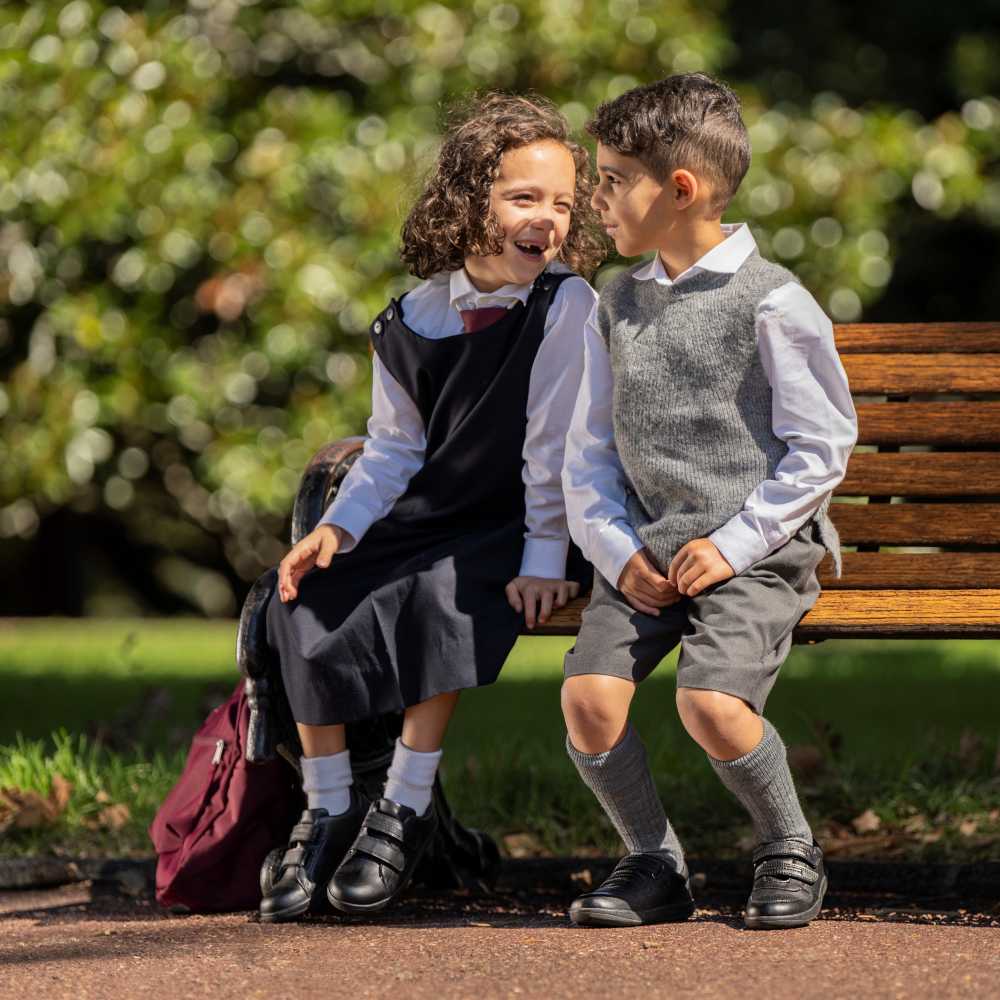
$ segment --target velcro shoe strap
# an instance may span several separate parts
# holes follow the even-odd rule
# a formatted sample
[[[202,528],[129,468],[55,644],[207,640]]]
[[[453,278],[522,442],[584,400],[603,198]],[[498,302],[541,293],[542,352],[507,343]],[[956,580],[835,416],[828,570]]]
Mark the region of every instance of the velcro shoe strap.
[[[754,878],[766,877],[793,878],[808,885],[814,885],[819,877],[818,872],[810,866],[796,859],[790,858],[777,858],[764,861],[755,867]]]
[[[753,864],[757,866],[760,862],[773,858],[796,858],[800,859],[808,864],[812,864],[814,857],[814,847],[804,841],[792,838],[788,838],[765,843],[756,848],[753,854]]]
[[[303,863],[305,856],[305,849],[302,847],[295,847],[287,850],[284,854],[281,862],[283,866],[297,866]]]
[[[395,844],[366,835],[361,835],[354,844],[355,850],[387,865],[399,873],[403,872],[405,865],[405,859],[403,854]]]
[[[404,843],[404,832],[402,822],[394,817],[373,810],[365,820],[365,826],[367,830],[381,833],[401,843]]]

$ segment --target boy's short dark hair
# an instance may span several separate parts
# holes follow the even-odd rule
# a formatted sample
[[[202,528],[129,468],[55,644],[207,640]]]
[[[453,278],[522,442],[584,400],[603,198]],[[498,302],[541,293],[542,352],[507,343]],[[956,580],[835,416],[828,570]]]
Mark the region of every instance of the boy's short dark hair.
[[[703,73],[674,75],[655,83],[635,88],[598,107],[586,130],[603,144],[622,154],[638,158],[657,180],[664,181],[674,169],[684,168],[707,179],[714,189],[713,208],[721,215],[738,189],[750,163],[750,139],[741,116],[739,99],[729,87]]]

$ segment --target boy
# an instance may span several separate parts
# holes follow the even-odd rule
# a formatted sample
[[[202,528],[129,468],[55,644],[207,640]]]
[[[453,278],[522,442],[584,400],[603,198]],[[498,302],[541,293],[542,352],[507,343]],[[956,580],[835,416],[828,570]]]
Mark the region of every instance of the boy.
[[[595,566],[595,587],[575,646],[566,656],[562,699],[569,755],[630,851],[603,885],[573,901],[570,915],[575,924],[624,925],[687,919],[693,911],[683,851],[656,794],[642,742],[627,720],[636,684],[679,642],[677,706],[681,720],[723,782],[750,813],[759,845],[754,854],[754,885],[744,916],[748,928],[802,926],[818,915],[826,885],[821,852],[798,803],[782,740],[761,713],[798,621],[819,596],[815,570],[827,550],[840,570],[839,540],[826,508],[856,439],[856,416],[828,318],[790,272],[761,258],[747,225],[723,225],[720,218],[750,165],[750,144],[735,94],[704,74],[684,74],[631,91],[599,107],[587,129],[598,141],[599,185],[591,201],[621,255],[657,252],[653,260],[633,267],[607,284],[585,330],[585,374],[568,435],[563,480],[571,535]]]

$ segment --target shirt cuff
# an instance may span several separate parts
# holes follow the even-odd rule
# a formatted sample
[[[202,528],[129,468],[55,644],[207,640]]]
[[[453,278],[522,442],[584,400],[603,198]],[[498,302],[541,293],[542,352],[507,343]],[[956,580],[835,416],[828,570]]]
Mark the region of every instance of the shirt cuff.
[[[767,556],[776,546],[770,544],[764,539],[737,514],[725,524],[708,536],[708,540],[713,543],[737,575],[741,573]]]
[[[548,579],[564,579],[569,543],[568,539],[527,537],[525,541],[519,576],[531,576]]]
[[[358,504],[347,501],[339,503],[335,500],[320,520],[319,524],[330,524],[341,528],[348,533],[337,552],[342,554],[350,551],[354,548],[371,526],[374,520],[369,510]]]
[[[617,588],[618,581],[625,566],[635,553],[644,547],[631,525],[618,519],[609,523],[602,528],[597,541],[597,550],[593,554],[592,562],[595,568],[613,588]]]

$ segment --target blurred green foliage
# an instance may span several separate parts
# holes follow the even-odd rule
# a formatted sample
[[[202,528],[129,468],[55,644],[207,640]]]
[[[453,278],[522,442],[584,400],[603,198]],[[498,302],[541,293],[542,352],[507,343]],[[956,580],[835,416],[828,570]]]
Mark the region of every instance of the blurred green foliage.
[[[720,0],[573,0],[443,3],[420,0],[197,0],[114,5],[88,0],[65,3],[4,4],[0,11],[0,551],[22,581],[0,610],[123,611],[185,606],[211,614],[235,614],[244,587],[285,552],[287,519],[301,471],[314,451],[333,438],[362,431],[368,408],[367,321],[388,299],[411,285],[396,259],[400,222],[434,156],[443,102],[474,89],[536,90],[554,99],[578,129],[596,104],[642,82],[697,68],[721,74],[740,90],[754,145],[754,164],[728,217],[751,219],[763,252],[791,266],[837,321],[856,320],[883,297],[913,219],[964,220],[995,235],[1000,225],[1000,100],[983,90],[998,81],[987,29],[966,32],[947,42],[955,103],[928,120],[900,103],[861,101],[810,89],[809,64],[749,71],[746,14]],[[138,561],[132,588],[108,589],[94,574],[124,573]],[[787,26],[760,34],[780,51],[796,33]],[[852,36],[840,23],[835,50],[845,52]],[[858,66],[883,66],[872,44]],[[76,582],[72,588],[52,584],[60,572]]]

